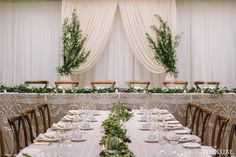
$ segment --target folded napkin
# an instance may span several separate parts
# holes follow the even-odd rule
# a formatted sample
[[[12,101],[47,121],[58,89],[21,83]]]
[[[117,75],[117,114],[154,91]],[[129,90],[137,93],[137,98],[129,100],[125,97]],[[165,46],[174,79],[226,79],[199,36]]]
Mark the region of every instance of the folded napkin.
[[[48,133],[44,133],[46,134],[41,134],[37,137],[36,141],[42,141],[49,142],[53,142],[58,141],[58,140],[55,135]]]
[[[63,117],[62,122],[63,120],[66,121],[82,121],[81,117],[80,117],[77,115],[72,115],[74,116],[70,115],[67,115]]]
[[[165,114],[160,117],[162,117],[166,118],[173,117],[175,117],[171,114]]]
[[[56,123],[58,124],[54,123],[51,127],[51,129],[58,130],[68,129],[68,127],[67,129],[65,125],[61,123]]]
[[[79,110],[69,110],[68,113],[73,115],[80,114],[82,112]]]
[[[184,128],[183,130],[176,130],[175,133],[178,134],[190,134],[191,132],[191,130],[185,127]]]
[[[167,110],[162,109],[158,109],[157,112],[161,114],[169,114],[169,111]]]
[[[167,124],[180,124],[179,121],[173,120],[175,121],[167,121]]]

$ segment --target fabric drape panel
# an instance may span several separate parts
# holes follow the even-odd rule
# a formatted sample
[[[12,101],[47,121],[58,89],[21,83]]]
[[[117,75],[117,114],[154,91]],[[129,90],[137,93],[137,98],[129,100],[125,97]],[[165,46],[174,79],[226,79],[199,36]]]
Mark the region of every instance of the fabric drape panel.
[[[74,70],[72,73],[77,74],[85,72],[89,70],[95,65],[97,61],[100,57],[104,50],[108,40],[112,28],[115,15],[117,7],[117,2],[113,0],[112,1],[104,0],[95,1],[95,0],[90,1],[88,0],[62,0],[62,20],[66,17],[70,17],[73,10],[73,9],[77,9],[78,15],[79,21],[80,19],[81,28],[84,34],[87,35],[87,40],[85,44],[85,48],[86,50],[90,50],[90,54],[86,62],[82,64],[79,68]]]
[[[94,67],[88,71],[79,75],[75,75],[71,78],[74,80],[79,80],[81,86],[89,87],[91,81],[96,80],[114,80],[117,82],[116,86],[121,87],[127,87],[127,81],[134,80],[147,80],[151,81],[151,86],[162,86],[162,82],[163,82],[165,78],[165,74],[154,74],[148,71],[139,61],[133,54],[133,51],[127,39],[124,29],[120,13],[119,9],[115,14],[115,19],[109,40],[106,46],[102,55],[99,59]]]
[[[170,24],[174,32],[176,28],[176,9],[175,0],[150,0],[144,1],[132,0],[128,1],[124,0],[120,0],[119,5],[120,11],[128,41],[133,49],[134,55],[141,62],[143,66],[153,73],[164,73],[165,71],[162,65],[158,64],[154,59],[154,54],[152,49],[148,46],[148,42],[145,33],[153,34],[153,33],[150,27],[154,24],[158,24],[158,20],[154,16],[155,14],[160,15]]]
[[[61,3],[57,1],[48,1],[50,2],[42,1],[0,1],[0,74],[0,84],[2,83],[8,85],[19,84],[24,83],[25,80],[39,80],[43,79],[51,81],[51,82],[57,79],[56,67],[58,66],[58,60],[60,44],[60,15]]]
[[[236,87],[236,69],[235,71],[236,63],[236,45],[235,47],[236,39],[236,17],[235,19],[236,11],[236,1],[232,0],[195,0],[191,1],[187,0],[178,0],[177,3],[178,25],[178,32],[183,32],[182,40],[179,47],[178,52],[178,68],[180,72],[179,79],[185,79],[191,83],[194,86],[192,83],[197,80],[202,80],[211,81],[213,80],[220,81],[220,86],[222,87],[226,86],[231,87]]]

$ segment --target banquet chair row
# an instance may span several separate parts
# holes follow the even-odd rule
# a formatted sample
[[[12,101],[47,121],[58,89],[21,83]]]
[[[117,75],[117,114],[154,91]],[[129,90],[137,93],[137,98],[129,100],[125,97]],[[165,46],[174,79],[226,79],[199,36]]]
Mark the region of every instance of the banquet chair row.
[[[188,84],[188,82],[183,80],[174,80],[172,81],[164,81],[163,83],[164,87],[169,88],[173,88],[179,87],[177,88],[182,88],[186,89]],[[91,84],[92,88],[95,89],[102,87],[110,88],[114,88],[116,84],[116,82],[114,81],[105,80],[103,81],[92,81]],[[213,81],[206,82],[202,81],[195,81],[194,83],[197,89],[205,88],[205,86],[206,86],[210,88],[218,88],[220,83],[221,82]],[[150,84],[150,81],[139,81],[133,80],[135,81],[129,81],[125,83],[127,83],[129,87],[148,88]],[[62,85],[70,85],[73,87],[78,87],[79,84],[81,84],[77,81],[54,81],[55,85],[57,88]],[[30,85],[44,85],[44,89],[45,88],[48,86],[49,82],[45,80],[41,80],[39,81],[25,81],[25,84],[29,86]]]
[[[29,144],[33,143],[34,139],[38,136],[40,132],[39,130],[40,126],[38,122],[36,110],[33,108],[27,108],[23,110],[22,109],[21,114],[9,117],[8,120],[8,122],[13,132],[13,137],[15,138],[16,150],[17,153],[23,148],[28,146]],[[51,118],[49,106],[48,104],[41,104],[37,105],[43,126],[43,132],[46,132],[47,129],[51,127]],[[20,139],[23,139],[21,138],[24,137],[22,142]],[[22,133],[20,132],[23,131]],[[22,145],[23,143],[23,147]]]
[[[116,82],[115,81],[111,81],[108,80],[104,81],[92,81],[91,84],[92,88],[95,89],[99,88],[99,87],[114,88],[116,84]],[[128,81],[127,84],[131,87],[135,87],[135,85],[139,85],[141,87],[142,84],[143,88],[148,88],[150,84],[150,81]],[[61,85],[72,85],[74,87],[78,87],[79,83],[78,81],[54,81],[55,85],[57,88]],[[42,81],[25,81],[25,84],[29,86],[30,85],[44,85],[44,89],[45,88],[48,86],[49,82],[44,80],[40,80]]]
[[[189,127],[191,130],[192,134],[194,134],[200,137],[202,143],[206,142],[204,138],[207,127],[212,114],[212,109],[205,107],[201,107],[198,103],[194,102],[192,102],[187,105],[187,107],[185,121],[185,126]],[[219,149],[221,145],[224,138],[225,133],[227,126],[231,119],[230,117],[226,115],[218,114],[215,118],[212,131],[210,145],[215,148]],[[233,140],[233,136],[236,135],[236,130],[235,132],[236,127],[233,123],[229,139],[228,148],[229,149],[233,148],[232,147]],[[229,155],[231,154],[227,154],[227,156]],[[218,156],[218,155],[219,154],[215,155]]]
[[[43,85],[43,88],[47,88],[47,87],[49,83],[50,82],[45,80],[41,80],[39,81],[25,81],[25,83],[27,86],[34,85],[38,86]],[[56,87],[59,87],[61,85],[72,85],[74,87],[78,87],[79,83],[78,81],[56,81],[54,82]]]
[[[166,88],[176,87],[183,88],[187,88],[188,82],[183,80],[174,80],[172,81],[164,81],[163,84]],[[209,82],[201,81],[195,81],[194,83],[196,87],[197,88],[199,89],[204,88],[205,84],[208,88],[218,88],[220,83],[221,82],[215,81],[207,81]]]

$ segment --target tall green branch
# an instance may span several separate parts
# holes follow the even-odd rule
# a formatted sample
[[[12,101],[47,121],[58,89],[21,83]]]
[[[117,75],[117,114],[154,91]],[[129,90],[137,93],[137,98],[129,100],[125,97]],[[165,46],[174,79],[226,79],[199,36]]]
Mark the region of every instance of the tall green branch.
[[[62,56],[63,60],[63,64],[61,66],[57,67],[57,72],[61,75],[67,75],[72,74],[72,70],[79,67],[80,65],[86,61],[90,51],[85,51],[84,46],[85,40],[86,42],[86,38],[85,35],[84,37],[80,28],[80,24],[78,18],[76,10],[74,8],[72,15],[72,17],[70,23],[68,18],[65,18],[62,28],[63,32],[62,42],[63,46],[63,52]]]
[[[160,25],[159,27],[155,26],[156,25],[151,26],[152,30],[155,32],[156,38],[157,39],[153,39],[148,33],[146,33],[147,39],[149,43],[150,48],[154,50],[155,56],[155,60],[159,63],[163,65],[167,73],[168,73],[174,76],[175,77],[177,77],[178,73],[178,71],[176,65],[177,60],[176,53],[176,48],[178,47],[180,40],[181,35],[176,35],[174,38],[172,35],[171,30],[167,22],[163,20],[160,16],[156,15],[155,15],[158,19],[160,23]]]

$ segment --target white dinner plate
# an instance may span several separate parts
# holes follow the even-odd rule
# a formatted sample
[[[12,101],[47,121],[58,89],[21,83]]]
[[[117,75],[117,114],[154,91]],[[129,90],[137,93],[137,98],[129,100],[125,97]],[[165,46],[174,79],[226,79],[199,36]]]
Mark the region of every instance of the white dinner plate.
[[[59,139],[55,137],[48,136],[43,134],[40,134],[36,139],[35,141],[38,142],[55,142],[59,141]]]
[[[175,133],[178,134],[190,134],[191,131],[186,129],[182,130],[175,130]]]
[[[94,129],[90,126],[91,127],[83,127],[80,129],[85,130],[90,130]]]
[[[72,142],[82,142],[87,140],[85,139],[87,138],[83,137],[79,139],[71,139]]]
[[[176,120],[172,121],[167,121],[167,124],[180,124],[179,121],[174,121]]]
[[[186,143],[185,144],[184,142],[183,147],[188,148],[200,148],[201,146],[199,143],[189,142]]]
[[[136,114],[140,115],[144,115],[144,112],[139,112]]]
[[[179,142],[188,142],[192,141],[196,142],[200,142],[202,140],[200,138],[194,135],[181,135],[183,136],[179,136]]]
[[[93,116],[98,116],[102,114],[99,113],[93,113]]]
[[[157,143],[158,141],[157,137],[156,139],[151,139],[153,140],[146,138],[144,141],[148,143]]]
[[[169,125],[165,127],[165,129],[170,130],[179,130],[185,128],[180,124],[175,125],[177,124],[169,124]]]

